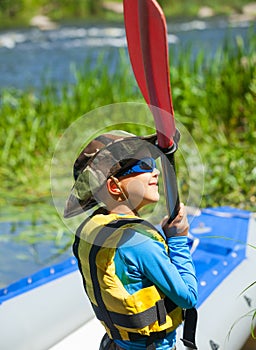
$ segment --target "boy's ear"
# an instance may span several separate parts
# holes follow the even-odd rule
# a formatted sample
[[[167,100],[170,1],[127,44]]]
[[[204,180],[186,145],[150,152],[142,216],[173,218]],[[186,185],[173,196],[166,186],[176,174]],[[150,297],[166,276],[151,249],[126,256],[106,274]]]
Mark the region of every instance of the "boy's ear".
[[[107,188],[109,193],[113,195],[119,195],[123,192],[122,191],[118,182],[118,179],[112,176],[111,177],[107,179]]]

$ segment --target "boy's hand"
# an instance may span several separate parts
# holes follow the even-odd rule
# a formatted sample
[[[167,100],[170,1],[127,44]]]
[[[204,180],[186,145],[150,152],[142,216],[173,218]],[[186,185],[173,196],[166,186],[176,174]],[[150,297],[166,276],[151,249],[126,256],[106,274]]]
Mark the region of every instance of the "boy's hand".
[[[187,216],[184,204],[182,203],[181,202],[179,212],[178,214],[172,222],[168,224],[168,217],[164,218],[161,224],[165,233],[166,237],[185,236],[189,235],[188,234],[189,225],[188,223]]]

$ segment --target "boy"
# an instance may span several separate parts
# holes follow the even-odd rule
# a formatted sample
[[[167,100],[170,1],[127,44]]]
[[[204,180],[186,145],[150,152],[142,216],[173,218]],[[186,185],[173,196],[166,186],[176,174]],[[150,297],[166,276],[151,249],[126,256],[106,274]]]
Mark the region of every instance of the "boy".
[[[91,141],[80,154],[74,165],[75,184],[66,206],[64,216],[69,217],[97,208],[78,228],[73,248],[83,279],[85,290],[90,300],[96,316],[106,328],[106,333],[101,342],[100,349],[123,349],[128,350],[151,349],[174,350],[176,342],[176,329],[182,322],[183,309],[190,309],[195,306],[197,299],[197,281],[187,241],[188,225],[183,203],[177,216],[169,225],[166,219],[162,221],[162,227],[159,231],[150,223],[140,218],[138,211],[148,204],[157,203],[159,199],[158,185],[159,173],[155,159],[161,155],[161,151],[155,146],[157,136],[139,137],[120,131],[113,131],[108,134],[104,134]]]

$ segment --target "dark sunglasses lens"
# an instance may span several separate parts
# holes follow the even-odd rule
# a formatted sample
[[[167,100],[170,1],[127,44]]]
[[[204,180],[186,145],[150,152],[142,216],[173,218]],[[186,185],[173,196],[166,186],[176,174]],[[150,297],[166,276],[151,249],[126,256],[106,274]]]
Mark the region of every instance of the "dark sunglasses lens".
[[[155,168],[155,164],[153,160],[154,159],[149,158],[148,159],[142,160],[140,162],[140,168],[143,170],[153,170]]]

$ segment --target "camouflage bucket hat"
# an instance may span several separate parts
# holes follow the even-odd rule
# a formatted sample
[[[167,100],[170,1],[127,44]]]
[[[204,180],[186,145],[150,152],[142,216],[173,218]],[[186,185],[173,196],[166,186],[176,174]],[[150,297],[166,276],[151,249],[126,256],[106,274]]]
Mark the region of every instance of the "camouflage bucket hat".
[[[156,158],[160,156],[160,152],[156,146],[156,134],[144,137],[139,137],[129,133],[119,130],[115,130],[97,137],[88,144],[82,151],[74,163],[73,171],[75,182],[68,199],[64,211],[64,218],[69,218],[87,211],[95,207],[98,203],[94,196],[110,176],[115,174],[130,167],[135,161],[139,159],[136,154],[145,150],[150,151],[152,157]]]

